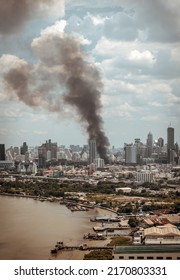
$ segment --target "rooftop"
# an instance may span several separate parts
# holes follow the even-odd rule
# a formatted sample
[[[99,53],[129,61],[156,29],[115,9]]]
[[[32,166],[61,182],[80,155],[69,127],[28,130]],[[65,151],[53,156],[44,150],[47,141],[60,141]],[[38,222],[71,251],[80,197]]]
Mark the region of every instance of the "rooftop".
[[[114,250],[114,253],[119,254],[131,254],[148,253],[180,253],[180,245],[134,245],[132,246],[116,246]]]
[[[161,236],[168,235],[176,235],[180,236],[180,231],[176,228],[172,227],[174,226],[170,227],[171,226],[167,227],[163,227],[165,228],[161,227],[162,228],[157,227],[153,227],[147,228],[144,230],[144,234],[145,236],[150,235],[163,235]]]

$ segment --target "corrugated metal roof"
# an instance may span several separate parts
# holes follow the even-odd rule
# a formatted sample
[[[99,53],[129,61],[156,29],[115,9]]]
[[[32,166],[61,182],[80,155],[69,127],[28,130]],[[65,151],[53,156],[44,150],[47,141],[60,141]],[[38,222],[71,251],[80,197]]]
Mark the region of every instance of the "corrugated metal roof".
[[[176,235],[180,236],[180,232],[177,228],[171,227],[160,228],[156,227],[149,227],[151,228],[147,228],[144,230],[144,234],[145,236],[150,235]]]

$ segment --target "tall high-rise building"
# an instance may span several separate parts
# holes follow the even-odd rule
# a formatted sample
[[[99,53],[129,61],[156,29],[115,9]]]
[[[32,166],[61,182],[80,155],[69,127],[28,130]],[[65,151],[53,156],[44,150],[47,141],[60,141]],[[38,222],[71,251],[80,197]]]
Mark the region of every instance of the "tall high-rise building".
[[[173,160],[174,148],[174,128],[170,127],[168,127],[167,130],[167,162],[169,163],[173,163],[174,159]]]
[[[28,151],[28,147],[26,142],[23,142],[23,144],[20,149],[21,155],[26,155],[24,154]]]
[[[132,144],[125,144],[124,151],[125,149],[125,163],[128,164],[136,164],[137,162],[137,146]]]
[[[38,148],[38,162],[39,168],[44,168],[46,166],[46,162],[47,158],[46,159],[47,155],[47,152],[46,147],[42,145],[42,146]]]
[[[153,150],[153,136],[151,132],[149,132],[147,138],[147,157],[149,157],[150,158],[152,154]]]
[[[158,140],[158,146],[162,148],[164,145],[164,139],[161,137],[159,137]]]
[[[43,144],[46,148],[46,150],[51,152],[51,159],[56,159],[57,157],[57,143],[52,143],[50,138],[45,144]]]
[[[3,161],[5,160],[5,144],[0,144],[0,160]]]
[[[57,143],[52,143],[50,138],[49,140],[45,142],[47,143],[42,144],[38,149],[39,166],[40,167],[42,168],[46,166],[46,161],[49,160],[53,159],[57,159]]]
[[[95,160],[97,156],[96,139],[95,141],[95,139],[91,139],[90,141],[89,139],[89,164],[94,163]]]

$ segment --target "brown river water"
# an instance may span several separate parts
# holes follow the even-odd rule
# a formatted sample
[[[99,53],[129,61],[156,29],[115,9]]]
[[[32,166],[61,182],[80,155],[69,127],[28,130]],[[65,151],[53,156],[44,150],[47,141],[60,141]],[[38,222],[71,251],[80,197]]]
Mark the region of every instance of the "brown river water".
[[[41,202],[33,199],[27,198],[10,197],[6,196],[0,196],[0,260],[36,260],[51,259],[50,249],[53,248],[57,241],[62,241],[67,244],[80,245],[83,241],[83,234],[92,230],[92,222],[90,222],[90,218],[98,214],[97,210],[93,209],[86,211],[72,212],[64,206],[56,202]]]

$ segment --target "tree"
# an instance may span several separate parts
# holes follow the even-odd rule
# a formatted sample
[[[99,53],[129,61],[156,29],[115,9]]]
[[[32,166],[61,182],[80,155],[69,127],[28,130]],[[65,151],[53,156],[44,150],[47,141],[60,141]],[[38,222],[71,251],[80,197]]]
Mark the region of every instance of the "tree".
[[[134,227],[133,228],[137,226],[138,224],[138,222],[136,218],[132,217],[130,217],[128,223],[130,226],[130,227]]]

